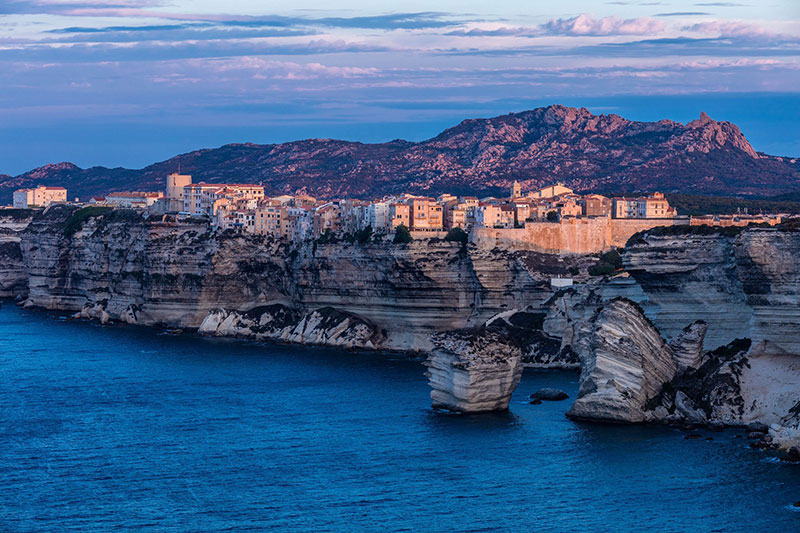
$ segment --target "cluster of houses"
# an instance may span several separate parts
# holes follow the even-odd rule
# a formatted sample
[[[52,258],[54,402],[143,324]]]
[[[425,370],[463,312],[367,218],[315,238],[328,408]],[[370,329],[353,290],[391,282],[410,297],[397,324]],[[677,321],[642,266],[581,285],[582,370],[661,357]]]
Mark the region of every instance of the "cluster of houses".
[[[376,233],[394,233],[399,226],[404,226],[413,232],[437,232],[460,228],[468,231],[471,227],[518,228],[528,223],[556,222],[569,217],[672,218],[676,214],[662,194],[639,198],[609,198],[598,195],[578,195],[560,183],[522,195],[519,183],[515,182],[507,198],[441,195],[436,198],[409,194],[390,196],[370,201],[351,199],[321,201],[306,195],[286,195],[266,197],[263,186],[252,184],[223,184],[193,183],[190,175],[174,173],[167,177],[165,193],[117,193],[105,197],[104,203],[134,207],[136,202],[156,213],[178,213],[184,216],[207,217],[220,230],[231,229],[258,234],[269,234],[292,240],[301,240],[318,237],[327,231],[352,233],[369,228]]]
[[[369,227],[375,233],[394,233],[400,225],[413,232],[437,232],[460,228],[468,231],[474,227],[505,229],[524,227],[528,224],[553,223],[572,218],[589,217],[603,217],[619,219],[674,219],[677,215],[662,193],[639,197],[607,197],[595,194],[581,195],[560,183],[523,194],[519,183],[515,182],[506,198],[442,195],[434,197],[404,194],[368,201],[353,199],[322,201],[306,195],[286,195],[267,197],[263,186],[254,184],[225,184],[193,183],[191,175],[174,173],[167,176],[165,192],[119,192],[89,199],[89,204],[145,209],[155,214],[177,213],[179,217],[205,217],[219,230],[233,229],[253,234],[268,234],[291,240],[316,238],[328,231],[354,234]],[[52,203],[67,202],[66,188],[40,187],[15,191],[14,207],[44,207]],[[732,218],[724,225],[742,225],[753,222]],[[716,224],[712,220],[699,223]]]

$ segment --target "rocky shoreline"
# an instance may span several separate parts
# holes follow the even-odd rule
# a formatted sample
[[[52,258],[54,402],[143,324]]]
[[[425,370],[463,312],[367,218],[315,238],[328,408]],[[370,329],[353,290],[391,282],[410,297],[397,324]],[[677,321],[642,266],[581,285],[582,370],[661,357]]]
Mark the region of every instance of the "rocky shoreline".
[[[655,423],[693,427],[737,426],[750,429],[760,446],[779,449],[796,458],[800,452],[800,267],[794,259],[800,250],[800,234],[793,227],[698,234],[685,229],[647,232],[632,239],[622,254],[623,269],[608,277],[590,277],[586,271],[597,259],[591,256],[558,256],[498,248],[489,250],[435,239],[403,245],[388,243],[286,243],[262,237],[215,233],[202,223],[149,218],[123,209],[85,220],[72,233],[65,230],[75,210],[57,205],[31,218],[1,219],[0,297],[16,297],[23,305],[72,313],[77,318],[198,331],[202,335],[376,350],[410,351],[425,354],[434,407],[466,412],[505,409],[525,367],[580,370],[582,385],[567,415],[575,419],[624,423]],[[575,277],[576,286],[552,290],[548,280],[559,275]]]

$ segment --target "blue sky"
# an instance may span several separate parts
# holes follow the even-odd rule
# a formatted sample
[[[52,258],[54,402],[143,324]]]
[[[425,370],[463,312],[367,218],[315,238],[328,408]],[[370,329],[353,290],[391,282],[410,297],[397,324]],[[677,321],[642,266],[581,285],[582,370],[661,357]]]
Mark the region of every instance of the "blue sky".
[[[594,112],[613,113],[640,120],[692,120],[704,109],[715,119],[737,122],[758,150],[785,155],[800,154],[800,1],[735,2],[673,1],[547,2],[423,1],[388,2],[342,1],[296,0],[292,2],[180,0],[2,0],[0,12],[0,173],[16,174],[50,162],[66,160],[82,166],[97,165],[139,167],[181,152],[233,142],[277,142],[310,137],[334,137],[373,142],[401,138],[420,141],[465,118],[491,116],[552,103],[584,105]]]

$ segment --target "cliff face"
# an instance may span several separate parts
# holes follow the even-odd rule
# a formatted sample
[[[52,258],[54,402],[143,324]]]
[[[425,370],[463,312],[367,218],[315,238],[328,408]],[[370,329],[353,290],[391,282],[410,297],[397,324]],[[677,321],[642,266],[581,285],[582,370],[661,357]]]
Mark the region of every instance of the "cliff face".
[[[11,244],[0,280],[17,292],[26,284],[28,305],[75,312],[78,316],[146,325],[197,328],[204,334],[363,348],[427,350],[433,405],[463,411],[506,409],[523,366],[581,368],[581,392],[570,412],[573,417],[630,422],[720,423],[743,424],[752,421],[777,424],[774,439],[793,443],[797,422],[795,407],[800,389],[800,271],[795,259],[800,251],[800,234],[789,227],[718,232],[688,228],[662,228],[634,238],[623,255],[626,272],[607,279],[578,277],[584,283],[553,293],[548,280],[578,266],[583,272],[594,259],[465,246],[437,239],[415,241],[409,244],[287,243],[264,237],[212,232],[206,223],[148,219],[130,210],[107,211],[90,216],[69,206],[54,206],[37,215],[21,233],[5,234]]]
[[[671,336],[679,332],[685,324],[699,317],[709,323],[706,346],[713,348],[724,345],[736,338],[748,337],[762,352],[800,354],[800,266],[796,259],[800,249],[800,232],[758,228],[745,230],[737,235],[714,234],[708,235],[648,235],[642,240],[627,247],[624,256],[625,268],[637,285],[625,287],[626,295],[640,302],[647,314],[664,334]],[[610,295],[623,286],[611,284],[605,292]]]
[[[331,308],[354,315],[375,326],[385,339],[382,346],[403,349],[428,349],[430,333],[479,325],[495,314],[511,309],[537,306],[549,296],[549,274],[528,265],[552,262],[551,269],[566,274],[566,266],[558,258],[531,260],[535,253],[488,251],[440,240],[416,241],[404,246],[387,242],[353,245],[341,242],[325,244],[279,242],[264,237],[214,233],[204,224],[174,223],[146,220],[131,211],[120,210],[88,219],[72,234],[64,234],[75,208],[54,206],[34,220],[22,236],[21,249],[30,286],[29,305],[76,311],[98,304],[113,319],[178,327],[199,328],[213,308],[244,313],[259,306],[281,304],[304,315],[317,309]]]
[[[466,120],[431,139],[417,143],[398,140],[377,145],[326,139],[313,139],[274,145],[236,144],[188,153],[140,170],[99,168],[81,169],[70,163],[51,164],[14,177],[0,178],[0,198],[9,197],[12,190],[41,183],[67,186],[71,195],[88,196],[124,189],[154,190],[163,188],[164,176],[178,168],[206,182],[244,181],[264,184],[269,195],[303,191],[319,197],[375,197],[398,192],[461,193],[506,189],[514,179],[531,188],[567,178],[566,185],[577,189],[599,191],[654,190],[724,194],[775,194],[797,190],[799,166],[796,159],[757,154],[736,125],[712,120],[706,115],[685,125],[673,121],[635,122],[616,115],[595,115],[587,110],[556,105],[492,118]]]
[[[33,217],[33,211],[25,210],[5,210],[0,210],[0,298],[21,298],[26,296],[28,291],[27,277],[25,272],[20,242],[20,235],[30,222]]]
[[[211,310],[200,325],[199,333],[210,336],[237,337],[258,340],[273,340],[304,344],[336,346],[346,348],[359,348],[374,349],[382,345],[383,336],[376,326],[357,316],[339,311],[329,307],[318,309],[302,316],[294,310],[279,304],[269,306],[256,307],[244,313],[222,310]]]

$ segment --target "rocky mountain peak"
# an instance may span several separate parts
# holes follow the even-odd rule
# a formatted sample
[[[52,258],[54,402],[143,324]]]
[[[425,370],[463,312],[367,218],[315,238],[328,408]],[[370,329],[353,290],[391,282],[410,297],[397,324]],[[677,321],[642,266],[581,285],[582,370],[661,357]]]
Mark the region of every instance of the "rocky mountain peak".
[[[697,151],[708,153],[713,150],[722,148],[728,144],[744,152],[753,159],[759,159],[758,155],[736,125],[726,121],[718,122],[711,119],[707,113],[701,112],[700,118],[690,122],[686,126],[688,136],[692,138],[687,147],[687,151]]]
[[[686,125],[668,120],[654,122],[632,121],[615,114],[594,114],[585,108],[554,105],[490,118],[465,120],[433,138],[419,142],[397,141],[373,144],[326,139],[309,139],[277,144],[259,145],[244,143],[194,151],[138,170],[97,168],[81,169],[67,162],[45,166],[15,177],[0,180],[0,203],[10,201],[12,190],[41,184],[59,184],[67,187],[72,195],[84,197],[128,189],[161,190],[165,175],[179,167],[198,181],[219,182],[234,180],[265,184],[267,195],[302,190],[321,198],[353,197],[368,198],[404,192],[435,194],[446,192],[461,194],[497,193],[506,189],[516,179],[526,191],[558,180],[577,190],[603,192],[651,191],[656,190],[716,194],[778,194],[797,190],[800,165],[795,160],[757,154],[734,123],[713,120],[705,113]]]
[[[688,123],[687,123],[686,127],[694,129],[699,128],[709,124],[715,124],[716,122],[712,119],[710,117],[705,111],[702,111],[699,118]]]

